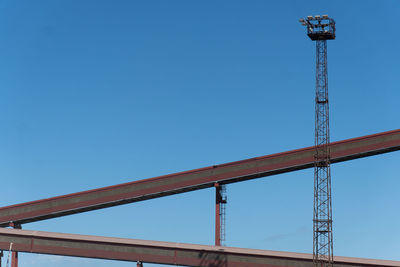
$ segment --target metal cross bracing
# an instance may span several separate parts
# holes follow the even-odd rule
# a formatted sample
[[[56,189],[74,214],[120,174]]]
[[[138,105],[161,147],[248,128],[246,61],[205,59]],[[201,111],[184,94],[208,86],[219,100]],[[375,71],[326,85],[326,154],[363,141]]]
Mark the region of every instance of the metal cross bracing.
[[[305,19],[300,19],[301,24],[307,27],[307,34],[311,40],[316,41],[316,79],[315,102],[315,144],[314,167],[314,198],[313,221],[313,260],[315,266],[324,267],[328,267],[333,266],[333,246],[332,223],[331,175],[330,168],[330,156],[329,111],[328,82],[327,63],[327,40],[335,39],[335,21],[326,15],[318,16],[309,16]]]
[[[329,145],[330,141],[329,130],[329,111],[328,90],[327,67],[327,40],[316,40],[316,85],[315,108],[315,145],[316,149],[315,154],[314,179],[314,190],[313,243],[313,253],[316,266],[332,266],[333,262],[333,248],[332,225],[332,212],[331,189],[330,156]]]

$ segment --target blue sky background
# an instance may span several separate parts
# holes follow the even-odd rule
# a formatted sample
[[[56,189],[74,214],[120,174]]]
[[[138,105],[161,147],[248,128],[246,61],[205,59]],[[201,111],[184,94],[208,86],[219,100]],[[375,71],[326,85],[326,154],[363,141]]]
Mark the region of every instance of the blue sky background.
[[[29,0],[2,1],[0,5],[0,171],[2,182],[1,205],[7,205],[258,156],[309,146],[314,143],[314,112],[315,46],[297,20],[307,15],[328,14],[337,21],[337,39],[328,43],[329,80],[332,141],[355,137],[399,128],[400,98],[399,81],[400,37],[398,23],[400,1],[343,1],[173,1]],[[400,152],[387,154],[333,165],[334,255],[400,260],[399,170]],[[312,253],[313,171],[309,169],[228,186],[227,227],[227,246]],[[26,229],[202,244],[214,244],[214,189],[208,189],[123,206],[24,225]],[[132,263],[37,255],[21,254],[19,266],[132,266]]]

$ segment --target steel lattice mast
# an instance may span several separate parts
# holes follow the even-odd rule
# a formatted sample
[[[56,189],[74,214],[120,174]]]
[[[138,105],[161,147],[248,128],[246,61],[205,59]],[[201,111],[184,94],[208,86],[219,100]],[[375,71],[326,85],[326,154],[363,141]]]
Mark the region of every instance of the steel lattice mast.
[[[301,24],[307,27],[307,33],[311,40],[316,41],[316,84],[315,107],[315,151],[314,174],[314,199],[313,222],[313,255],[314,265],[320,267],[328,267],[333,266],[333,247],[332,224],[331,176],[330,169],[330,156],[329,145],[330,141],[329,126],[329,109],[328,86],[327,59],[327,40],[335,39],[335,21],[326,15],[321,16],[309,16],[305,19],[300,19]]]

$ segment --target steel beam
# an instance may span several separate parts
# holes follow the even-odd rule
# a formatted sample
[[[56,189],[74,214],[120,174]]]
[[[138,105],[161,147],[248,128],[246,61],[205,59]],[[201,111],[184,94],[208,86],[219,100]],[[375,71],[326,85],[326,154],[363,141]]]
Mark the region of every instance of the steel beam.
[[[20,224],[89,211],[144,200],[206,188],[213,187],[216,182],[221,185],[298,170],[314,167],[314,161],[315,147],[306,148],[239,161],[152,178],[86,191],[9,206],[0,208],[0,226],[8,226],[10,221]],[[331,163],[335,163],[394,151],[400,149],[400,129],[397,130],[330,143]]]
[[[0,249],[7,250],[13,242],[12,250],[23,252],[81,257],[116,260],[146,263],[166,264],[180,266],[235,267],[239,266],[254,267],[313,267],[312,254],[308,254],[284,252],[226,247],[175,243],[104,237],[45,232],[0,228]],[[335,257],[335,267],[343,267],[400,266],[400,261],[394,261],[341,257]]]

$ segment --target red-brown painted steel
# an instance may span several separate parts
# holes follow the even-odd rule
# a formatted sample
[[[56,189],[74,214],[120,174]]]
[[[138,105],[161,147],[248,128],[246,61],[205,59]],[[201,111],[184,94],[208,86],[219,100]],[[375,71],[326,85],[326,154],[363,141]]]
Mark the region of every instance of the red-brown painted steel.
[[[18,267],[18,253],[17,251],[13,251],[12,254],[12,256],[11,267]]]
[[[29,202],[0,208],[0,226],[6,226],[11,222],[26,223],[98,209],[160,197],[185,192],[212,187],[217,182],[221,185],[293,171],[313,167],[315,147],[306,148],[224,164],[142,180],[66,195]],[[331,157],[331,163],[339,162],[394,151],[400,149],[400,129],[397,130],[330,143]]]
[[[118,238],[55,233],[12,229],[0,228],[0,250],[8,250],[13,241],[13,250],[23,252],[83,257],[149,263],[167,264],[179,266],[236,267],[313,267],[312,254],[284,252],[226,247],[152,241]],[[393,261],[342,257],[336,256],[335,261],[335,267],[384,267],[400,267],[400,261]]]
[[[221,237],[220,214],[220,204],[221,206],[220,195],[221,193],[219,192],[220,188],[220,185],[217,183],[215,183],[216,196],[215,199],[215,246],[221,246]]]
[[[11,262],[11,267],[18,267],[19,256],[17,251],[13,251],[12,253]],[[16,229],[20,229],[22,228],[20,224],[18,224],[10,223],[10,226]]]

